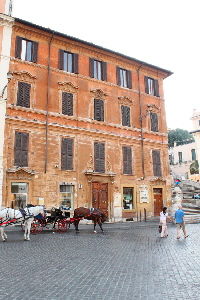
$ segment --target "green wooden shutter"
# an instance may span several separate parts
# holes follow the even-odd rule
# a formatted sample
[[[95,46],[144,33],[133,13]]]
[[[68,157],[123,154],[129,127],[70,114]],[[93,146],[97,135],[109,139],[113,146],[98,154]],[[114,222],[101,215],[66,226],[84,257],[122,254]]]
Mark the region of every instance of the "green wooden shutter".
[[[103,62],[101,63],[102,67],[102,79],[103,81],[107,81],[107,63],[105,62]]]
[[[34,41],[32,43],[32,62],[37,63],[38,55],[38,42]]]
[[[19,167],[21,164],[21,132],[15,132],[15,139],[14,154],[14,165]]]
[[[154,176],[160,177],[162,176],[161,169],[160,151],[158,150],[152,150],[153,166],[153,170]]]
[[[127,87],[130,89],[132,89],[132,72],[129,70],[127,70]]]
[[[126,174],[131,175],[132,173],[132,151],[131,147],[123,146],[123,174]]]
[[[15,139],[14,156],[14,165],[20,167],[24,167],[28,166],[28,142],[29,134],[24,132],[15,132]]]
[[[21,166],[25,167],[28,166],[28,137],[29,137],[28,133],[22,132],[21,135]]]
[[[116,77],[117,85],[121,85],[120,78],[120,67],[116,66]]]
[[[122,119],[122,126],[129,126],[130,128],[130,107],[122,105],[121,107]]]
[[[144,76],[145,88],[145,93],[149,94],[148,81],[148,77],[146,76]]]
[[[98,121],[104,121],[104,101],[100,99],[94,99],[94,119]]]
[[[105,173],[105,145],[102,143],[94,143],[94,166],[95,172],[101,173]]]
[[[151,122],[151,131],[158,132],[158,117],[157,113],[152,113],[150,114]]]
[[[67,169],[69,170],[73,170],[73,141],[72,139],[68,139],[67,148]]]
[[[155,96],[159,97],[159,85],[158,80],[154,80],[154,88]]]
[[[20,106],[29,108],[30,106],[30,94],[31,84],[30,84],[23,82],[18,82],[18,86],[17,101],[17,106]]]
[[[90,73],[90,77],[94,78],[94,60],[95,59],[91,58],[89,60],[89,67]]]
[[[60,49],[59,50],[59,68],[60,70],[64,70],[64,50]]]
[[[73,73],[78,74],[78,59],[79,55],[75,53],[73,55]]]
[[[16,36],[16,40],[15,55],[16,58],[21,58],[22,44],[22,37]]]
[[[62,92],[62,114],[70,116],[74,115],[73,114],[73,95],[72,93]]]
[[[64,170],[73,170],[73,140],[68,138],[62,138],[61,156],[61,169]]]
[[[105,173],[105,145],[102,143],[100,143],[100,166],[99,164],[100,169],[100,173]]]
[[[30,94],[31,84],[25,83],[24,84],[24,107],[29,108],[30,106]]]

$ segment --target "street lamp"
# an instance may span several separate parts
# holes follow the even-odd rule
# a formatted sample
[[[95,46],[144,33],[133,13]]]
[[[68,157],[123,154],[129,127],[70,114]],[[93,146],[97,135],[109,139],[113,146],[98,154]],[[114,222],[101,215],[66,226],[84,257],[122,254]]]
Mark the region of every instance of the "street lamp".
[[[151,114],[152,108],[153,110],[152,105],[147,105],[150,107],[148,108],[150,109],[146,110],[146,114],[143,115],[139,117],[140,124],[141,126],[143,118],[146,118],[147,117],[150,112]]]
[[[2,91],[1,97],[3,100],[3,97],[5,91],[8,85],[12,78],[13,74],[9,71],[7,74],[7,83],[4,87]],[[4,99],[4,100],[8,100],[6,99]]]

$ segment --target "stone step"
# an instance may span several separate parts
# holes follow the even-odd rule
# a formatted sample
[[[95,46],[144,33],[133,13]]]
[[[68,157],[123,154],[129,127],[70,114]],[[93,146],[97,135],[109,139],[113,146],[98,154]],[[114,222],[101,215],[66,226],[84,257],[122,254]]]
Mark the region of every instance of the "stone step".
[[[191,223],[200,223],[200,215],[196,215],[192,214],[194,215],[185,215],[185,222],[190,224]]]

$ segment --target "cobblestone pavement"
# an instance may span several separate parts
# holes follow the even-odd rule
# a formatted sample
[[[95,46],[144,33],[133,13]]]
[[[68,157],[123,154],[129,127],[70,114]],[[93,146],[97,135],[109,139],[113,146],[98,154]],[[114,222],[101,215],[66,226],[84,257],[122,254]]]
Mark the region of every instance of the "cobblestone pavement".
[[[18,226],[7,228],[8,241],[3,243],[0,239],[0,264],[1,268],[0,279],[0,300],[36,300],[40,299],[57,300],[129,300],[133,299],[152,300],[185,299],[200,300],[200,224],[189,224],[185,226],[190,237],[185,239],[182,234],[180,241],[176,239],[175,225],[168,225],[169,237],[160,239],[156,223],[128,223],[104,224],[105,233],[94,234],[92,225],[80,225],[80,232],[76,233],[73,226],[64,234],[58,234],[48,229],[37,235],[31,235],[31,242],[23,241],[23,233]]]

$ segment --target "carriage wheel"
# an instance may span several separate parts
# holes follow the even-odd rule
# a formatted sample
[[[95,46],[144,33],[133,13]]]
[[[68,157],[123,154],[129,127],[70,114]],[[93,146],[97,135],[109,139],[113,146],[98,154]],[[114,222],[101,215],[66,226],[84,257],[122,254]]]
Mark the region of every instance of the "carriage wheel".
[[[43,230],[42,226],[41,228],[41,223],[37,221],[33,221],[31,224],[30,233],[33,234],[38,234],[42,232]],[[25,231],[25,226],[23,222],[21,225],[22,230]]]
[[[42,232],[43,230],[42,226],[41,228],[41,223],[37,221],[33,221],[31,225],[30,233],[33,234],[38,234]]]
[[[69,228],[70,227],[70,223],[65,221],[59,220],[55,223],[55,227],[54,227],[56,232],[58,233],[62,233],[66,232]]]

